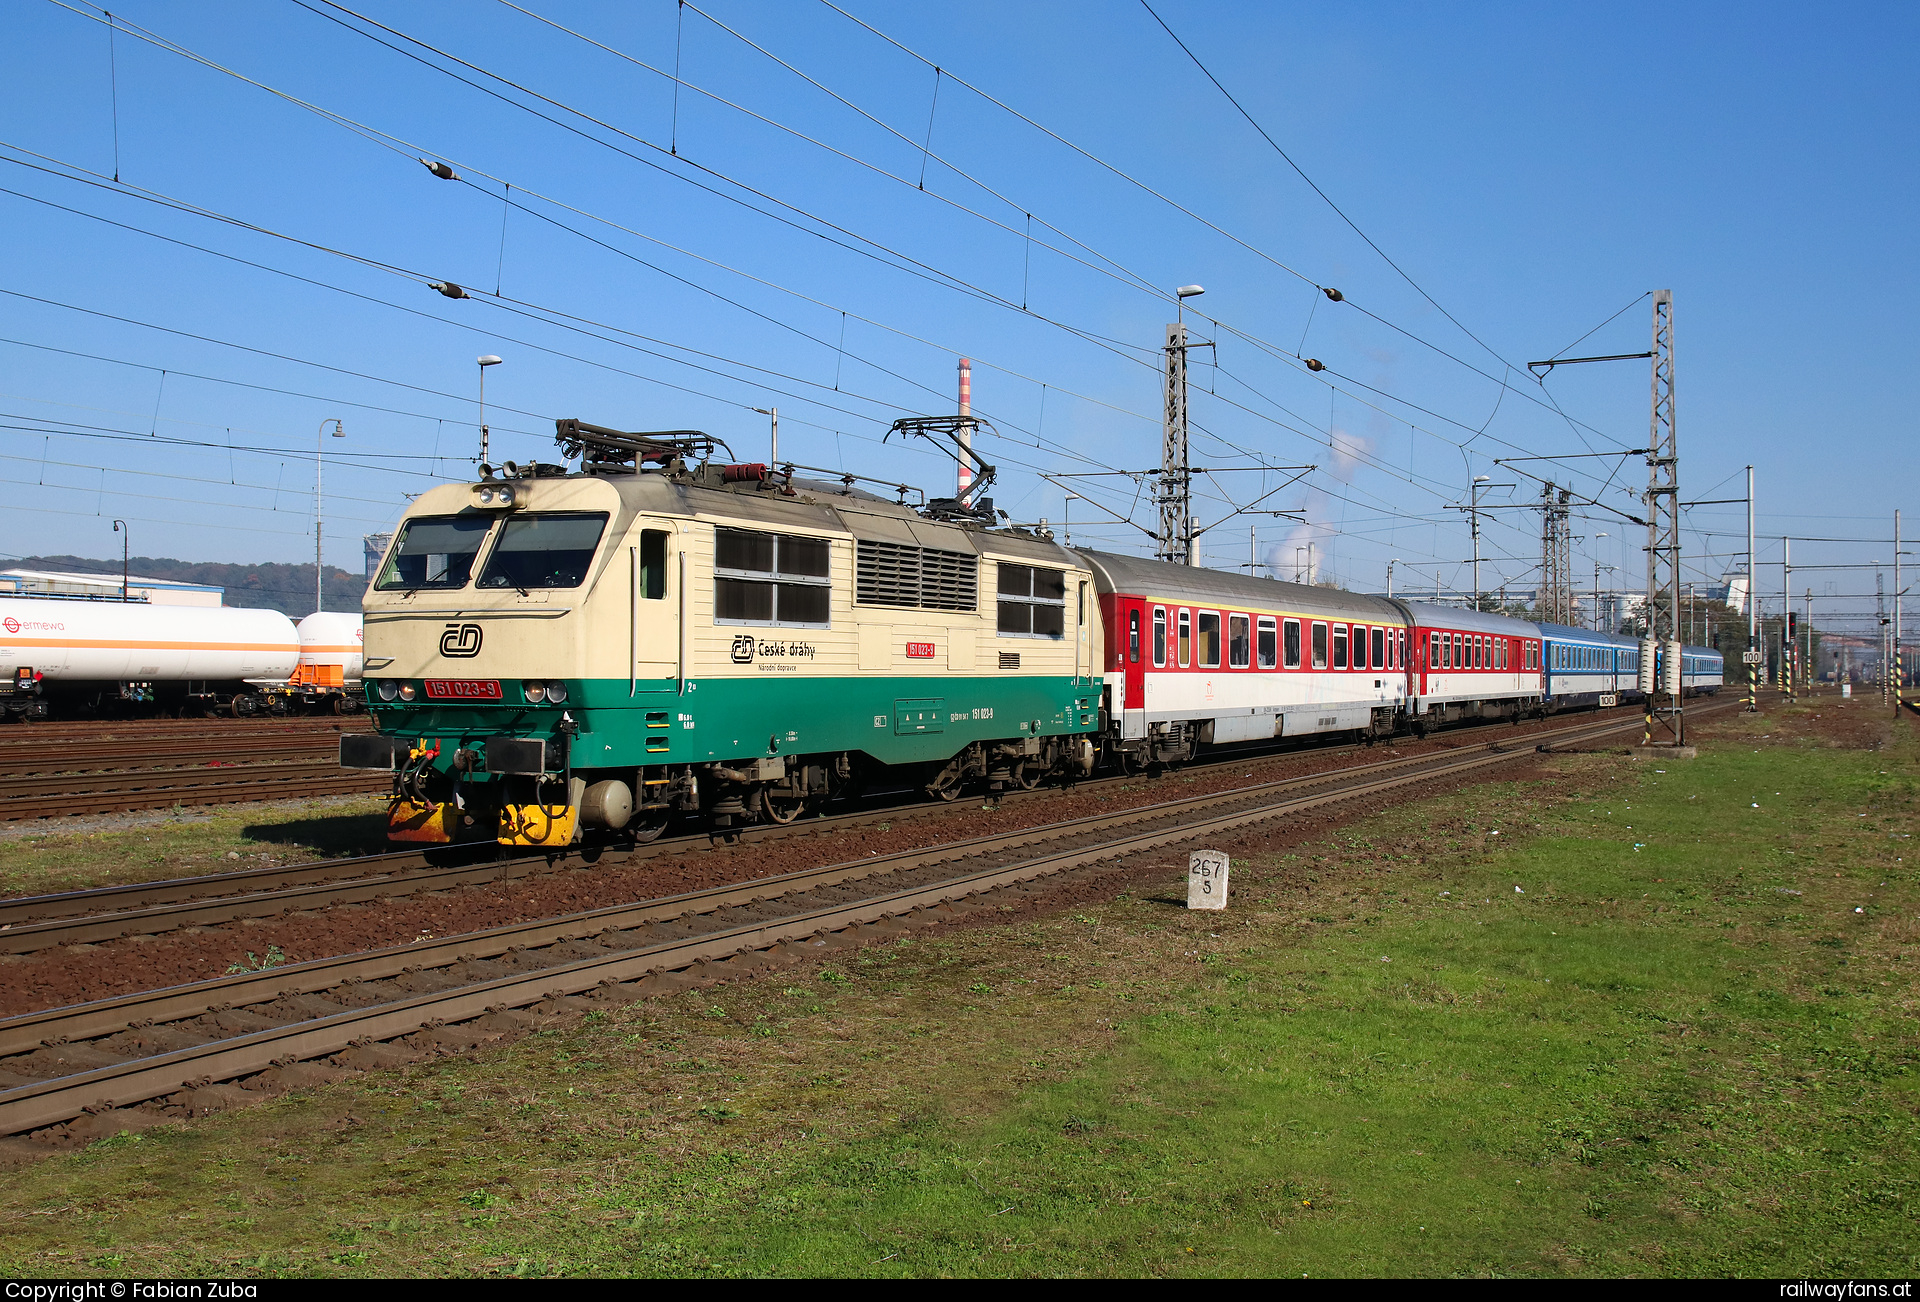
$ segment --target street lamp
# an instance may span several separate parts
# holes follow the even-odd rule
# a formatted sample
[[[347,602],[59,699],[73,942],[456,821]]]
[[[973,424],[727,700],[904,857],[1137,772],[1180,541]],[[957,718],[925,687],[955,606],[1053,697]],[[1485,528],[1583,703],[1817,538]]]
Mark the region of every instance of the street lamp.
[[[480,369],[479,395],[480,417],[480,462],[486,464],[489,456],[489,430],[485,417],[485,377],[487,368],[500,364],[503,359],[495,354],[478,356],[477,363]]]
[[[1386,597],[1391,598],[1393,594],[1393,569],[1399,563],[1399,558],[1393,558],[1388,561],[1386,572]]]
[[[316,436],[316,496],[315,519],[316,554],[316,613],[324,610],[324,573],[322,559],[322,535],[323,521],[322,498],[323,441],[328,423],[334,425],[333,438],[344,438],[343,422],[336,418],[330,418],[320,423]]]
[[[113,531],[123,533],[123,572],[122,599],[123,603],[129,601],[129,556],[130,530],[123,520],[115,519],[113,523]]]

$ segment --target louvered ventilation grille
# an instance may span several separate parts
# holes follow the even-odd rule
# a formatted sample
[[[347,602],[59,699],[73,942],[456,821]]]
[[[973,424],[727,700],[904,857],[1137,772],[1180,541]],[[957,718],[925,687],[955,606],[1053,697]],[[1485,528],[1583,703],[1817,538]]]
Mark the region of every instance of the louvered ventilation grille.
[[[999,652],[998,659],[1000,669],[1020,669],[1020,652]]]
[[[961,611],[971,611],[977,608],[977,561],[974,556],[906,545],[860,540],[857,545],[856,599],[859,604]]]

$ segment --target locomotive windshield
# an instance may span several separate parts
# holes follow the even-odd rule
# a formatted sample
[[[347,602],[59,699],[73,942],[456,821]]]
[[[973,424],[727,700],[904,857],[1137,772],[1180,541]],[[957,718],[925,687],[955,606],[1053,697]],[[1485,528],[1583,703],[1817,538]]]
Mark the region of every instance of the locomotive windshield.
[[[528,514],[508,519],[476,586],[483,588],[555,589],[579,587],[584,581],[608,517],[606,513],[569,513]]]
[[[491,516],[478,513],[458,516],[416,517],[404,523],[376,586],[378,591],[463,588],[470,578],[473,563],[494,521]]]

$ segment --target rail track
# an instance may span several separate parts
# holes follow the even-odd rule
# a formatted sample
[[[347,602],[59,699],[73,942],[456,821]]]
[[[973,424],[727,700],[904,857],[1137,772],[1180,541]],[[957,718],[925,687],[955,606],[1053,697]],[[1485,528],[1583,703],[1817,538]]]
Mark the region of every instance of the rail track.
[[[198,722],[125,730],[125,725],[100,725],[111,731],[62,737],[37,728],[0,737],[0,822],[168,807],[175,804],[199,805],[381,789],[386,784],[381,775],[342,771],[334,758],[340,723],[301,724],[282,720],[270,725],[209,728]]]
[[[330,1056],[341,1067],[370,1068],[466,1048],[535,1024],[546,1013],[646,995],[781,966],[991,907],[1042,879],[1071,879],[1114,859],[1218,834],[1317,807],[1488,769],[1543,749],[1542,740],[1574,745],[1639,726],[1637,719],[1613,718],[1511,740],[1270,783],[662,898],[70,1006],[0,1021],[0,1133],[79,1139],[151,1122],[153,1113],[114,1115],[114,1110],[163,1098],[192,1113],[232,1103],[229,1081],[273,1070],[282,1084],[327,1077],[305,1065]]]
[[[0,900],[0,954],[24,954],[64,945],[90,943],[312,909],[535,876],[589,863],[628,864],[680,853],[710,842],[702,832],[624,849],[575,847],[502,859],[491,844],[432,847],[46,895]],[[928,800],[911,806],[894,804],[813,818],[786,825],[755,825],[735,830],[736,840],[749,843],[826,833],[883,820],[894,822],[935,816],[952,805]],[[1508,734],[1500,741],[1470,740],[1443,753],[1538,744],[1566,730]],[[1272,792],[1297,789],[1340,777],[1340,770],[1261,784],[1251,789]],[[1075,783],[1076,794],[1142,783],[1141,777],[1115,777]],[[1246,763],[1255,757],[1243,754],[1179,769],[1184,776]],[[1051,798],[1058,789],[1003,792],[1001,802]],[[1281,754],[1327,757],[1360,752],[1365,748],[1352,745]],[[1380,760],[1371,770],[1419,764],[1432,754]],[[1639,718],[1629,710],[1609,718]],[[1591,727],[1592,718],[1573,728]]]

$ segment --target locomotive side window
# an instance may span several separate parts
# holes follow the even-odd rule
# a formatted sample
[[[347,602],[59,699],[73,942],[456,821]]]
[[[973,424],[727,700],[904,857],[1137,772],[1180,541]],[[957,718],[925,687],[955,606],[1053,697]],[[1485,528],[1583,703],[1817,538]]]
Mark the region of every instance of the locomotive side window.
[[[1233,614],[1228,617],[1228,647],[1230,668],[1249,668],[1251,663],[1251,621],[1248,615]]]
[[[1139,663],[1141,658],[1141,619],[1139,610],[1131,610],[1129,614],[1128,658],[1133,663]]]
[[[1320,622],[1314,622],[1311,627],[1311,667],[1317,669],[1326,669],[1328,662],[1328,624]]]
[[[1202,667],[1218,667],[1220,663],[1220,615],[1216,612],[1197,612],[1198,652],[1198,664]]]
[[[1258,667],[1262,669],[1274,669],[1277,663],[1276,622],[1273,617],[1260,617],[1258,623]],[[1297,652],[1297,624],[1295,630],[1295,644]]]
[[[641,595],[643,599],[656,600],[664,599],[666,592],[666,548],[668,535],[665,531],[643,530],[639,552],[641,571]]]
[[[1065,578],[1063,571],[1049,568],[1001,563],[998,567],[998,633],[1003,636],[1062,637],[1064,632]]]
[[[1191,612],[1182,608],[1178,613],[1178,631],[1177,640],[1178,662],[1181,667],[1185,667],[1190,663],[1191,647]]]
[[[1156,607],[1153,613],[1152,646],[1152,663],[1157,667],[1164,667],[1166,663],[1167,639],[1167,617],[1164,607]]]
[[[1284,623],[1284,668],[1297,669],[1301,664],[1301,621],[1288,618]]]
[[[478,581],[478,588],[558,589],[579,587],[584,581],[608,518],[606,513],[567,512],[518,515],[507,519]]]
[[[459,516],[417,517],[407,521],[401,530],[375,587],[378,591],[463,588],[470,578],[473,563],[493,524],[493,518],[479,513]]]
[[[1333,641],[1333,668],[1342,670],[1348,668],[1348,629],[1346,625],[1333,625],[1332,633]]]
[[[828,627],[830,615],[829,545],[824,539],[717,528],[715,532],[715,622]]]
[[[1386,630],[1376,627],[1371,632],[1372,662],[1376,668],[1387,668],[1386,649]]]

